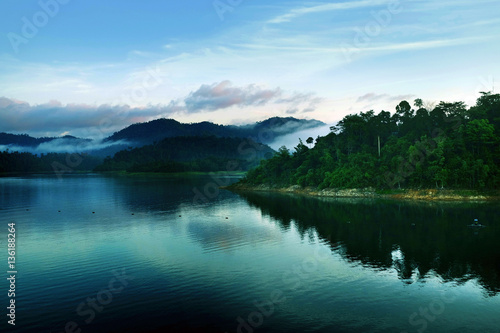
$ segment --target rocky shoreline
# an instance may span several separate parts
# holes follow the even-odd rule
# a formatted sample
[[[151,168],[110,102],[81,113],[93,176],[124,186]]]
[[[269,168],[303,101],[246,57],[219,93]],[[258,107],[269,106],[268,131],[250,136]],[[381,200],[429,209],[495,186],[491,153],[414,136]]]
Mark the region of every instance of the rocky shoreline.
[[[311,187],[301,187],[297,185],[285,187],[274,186],[270,185],[252,185],[237,183],[222,188],[233,191],[250,191],[273,192],[301,194],[310,196],[348,198],[383,198],[409,200],[422,200],[433,201],[437,200],[444,201],[475,201],[500,200],[500,191],[480,192],[475,190],[423,189],[399,189],[379,191],[373,188],[337,189],[327,188],[322,190]]]

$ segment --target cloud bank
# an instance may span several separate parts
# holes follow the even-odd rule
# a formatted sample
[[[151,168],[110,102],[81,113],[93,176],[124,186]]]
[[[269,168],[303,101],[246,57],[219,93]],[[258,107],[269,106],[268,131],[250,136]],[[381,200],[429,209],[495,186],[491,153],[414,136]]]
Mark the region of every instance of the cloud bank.
[[[203,85],[197,90],[191,93],[184,100],[186,110],[190,112],[213,111],[227,108],[235,106],[241,108],[251,106],[262,106],[268,104],[275,104],[286,105],[289,110],[294,110],[294,113],[302,112],[304,113],[314,109],[317,104],[323,100],[319,97],[315,97],[313,93],[286,93],[279,88],[271,89],[266,89],[254,84],[241,87],[234,86],[231,82],[226,80],[219,83],[214,83],[210,85]],[[300,105],[303,108],[299,109]]]
[[[98,151],[104,149],[112,149],[108,151],[117,151],[123,149],[124,146],[128,144],[126,141],[116,141],[108,142],[78,139],[58,138],[57,139],[47,142],[42,143],[36,147],[30,146],[8,145],[0,145],[0,151],[9,151],[28,152],[33,154],[50,153],[86,153]]]
[[[70,133],[77,136],[88,137],[100,137],[105,136],[111,132],[137,122],[145,121],[151,118],[170,115],[175,108],[167,106],[150,106],[143,108],[132,108],[126,105],[102,105],[96,106],[81,104],[73,104],[63,105],[57,101],[53,101],[35,106],[25,102],[0,97],[0,132],[19,133],[26,133],[37,136],[58,136]]]
[[[255,105],[263,105],[273,100],[282,95],[282,91],[278,88],[271,90],[261,88],[255,85],[250,85],[243,87],[234,87],[231,82],[226,80],[219,83],[215,83],[211,85],[204,84],[197,90],[190,93],[188,97],[184,100],[186,107],[189,112],[197,112],[205,110],[210,111],[227,108],[233,106],[237,106],[241,107]]]
[[[91,137],[97,139],[107,136],[118,130],[137,122],[144,122],[163,117],[167,118],[180,117],[184,115],[217,111],[235,107],[239,108],[260,107],[267,105],[279,105],[282,109],[294,111],[289,113],[299,113],[314,110],[316,106],[322,99],[306,93],[285,93],[281,88],[267,89],[254,84],[239,87],[234,85],[229,81],[201,85],[198,89],[189,93],[186,97],[173,101],[168,104],[150,105],[142,107],[131,107],[127,105],[104,105],[70,104],[64,105],[57,101],[36,105],[0,96],[0,132],[6,132],[19,134],[26,133],[36,136],[59,136],[69,134],[80,137]]]

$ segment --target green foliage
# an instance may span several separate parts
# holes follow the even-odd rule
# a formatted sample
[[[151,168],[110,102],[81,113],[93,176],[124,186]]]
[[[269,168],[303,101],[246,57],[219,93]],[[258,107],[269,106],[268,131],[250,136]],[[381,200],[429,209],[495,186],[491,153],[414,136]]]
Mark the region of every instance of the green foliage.
[[[500,115],[500,94],[482,93],[474,106],[468,109],[463,102],[441,102],[431,110],[426,109],[421,99],[415,99],[416,112],[406,100],[398,104],[393,115],[386,111],[381,111],[378,115],[371,111],[348,115],[331,128],[331,133],[316,140],[316,145],[311,149],[300,141],[292,155],[283,146],[278,154],[271,159],[263,162],[255,169],[251,170],[243,181],[252,184],[296,185],[322,188],[347,188],[374,187],[380,190],[394,188],[433,188],[498,189],[500,185],[500,141],[499,137]],[[380,156],[378,149],[378,139],[381,143]]]
[[[86,154],[51,153],[36,155],[26,152],[11,152],[7,151],[0,152],[0,173],[49,172],[87,171],[93,170],[96,166],[102,162],[102,159],[97,157]]]
[[[272,156],[274,152],[270,147],[255,142],[249,139],[233,138],[221,138],[213,136],[203,136],[201,137],[181,137],[167,138],[157,143],[137,148],[125,150],[116,153],[113,158],[107,157],[102,164],[94,170],[99,171],[158,172],[175,172],[198,171],[228,171],[247,170],[258,165],[261,159]]]

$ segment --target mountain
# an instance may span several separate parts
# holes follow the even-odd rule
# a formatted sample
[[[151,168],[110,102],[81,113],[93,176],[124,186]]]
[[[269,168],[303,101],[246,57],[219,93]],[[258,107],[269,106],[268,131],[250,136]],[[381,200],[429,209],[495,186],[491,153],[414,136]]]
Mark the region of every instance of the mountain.
[[[48,144],[54,142],[63,143],[67,145],[76,145],[81,144],[86,142],[88,143],[92,141],[91,139],[85,139],[79,138],[69,135],[64,136],[60,137],[44,137],[38,138],[32,137],[26,134],[13,134],[1,132],[0,135],[0,147],[6,146],[6,148],[14,148],[18,147],[33,148],[39,147],[41,145]]]
[[[25,134],[18,135],[14,134],[5,133],[1,132],[0,135],[0,146],[5,145],[13,145],[21,147],[34,147],[39,145],[45,142],[48,142],[56,138],[50,138],[46,137],[42,138],[35,138]]]
[[[210,171],[226,171],[247,170],[258,165],[261,160],[272,157],[275,152],[266,145],[257,143],[250,139],[238,138],[218,137],[213,136],[180,136],[164,139],[154,144],[146,145],[139,148],[131,148],[117,152],[113,158],[106,158],[103,164],[97,167],[95,171],[111,171],[154,172]]]
[[[284,118],[280,117],[274,117],[258,123],[240,126],[230,125],[220,125],[209,122],[194,123],[188,124],[181,123],[173,119],[159,119],[148,122],[134,124],[120,131],[116,132],[105,140],[106,142],[123,140],[128,142],[134,146],[140,146],[146,144],[150,144],[168,137],[185,136],[208,136],[213,135],[219,137],[236,137],[243,138],[252,137],[255,141],[267,144],[271,143],[276,137],[293,133],[299,130],[307,129],[326,125],[322,122],[317,120],[312,120],[298,119],[291,117]]]
[[[61,153],[70,152],[85,153],[100,157],[112,156],[119,151],[130,148],[135,148],[158,142],[166,138],[196,136],[210,136],[236,138],[250,138],[254,141],[270,145],[276,138],[302,130],[326,125],[322,121],[291,118],[274,117],[263,121],[252,124],[239,126],[231,125],[220,125],[209,122],[191,123],[181,123],[173,119],[159,119],[143,123],[137,123],[129,126],[117,132],[101,141],[79,138],[72,136],[35,138],[26,134],[18,135],[6,133],[0,133],[0,151],[19,151],[37,154],[54,152]]]

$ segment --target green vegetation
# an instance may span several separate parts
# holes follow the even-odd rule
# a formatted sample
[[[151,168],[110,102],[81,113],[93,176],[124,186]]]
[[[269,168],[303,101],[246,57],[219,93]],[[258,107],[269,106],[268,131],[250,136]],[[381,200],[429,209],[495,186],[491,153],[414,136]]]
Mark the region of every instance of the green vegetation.
[[[36,155],[26,152],[14,152],[4,151],[0,153],[0,173],[14,173],[37,172],[52,172],[61,173],[77,171],[92,171],[96,166],[102,162],[101,158],[96,157],[85,154],[51,153]]]
[[[415,111],[406,100],[399,103],[393,115],[386,111],[381,111],[378,115],[371,111],[346,116],[335,126],[331,127],[331,133],[323,137],[318,137],[314,148],[308,147],[300,141],[292,154],[286,147],[281,147],[276,155],[271,159],[262,161],[256,169],[251,170],[241,182],[250,185],[265,184],[279,186],[297,185],[324,188],[355,188],[374,187],[378,189],[415,188],[498,189],[500,184],[500,142],[499,138],[500,122],[500,94],[482,93],[475,105],[469,108],[462,102],[447,103],[441,102],[431,110],[424,107],[420,99],[415,100]]]
[[[109,137],[104,141],[124,141],[136,144],[136,146],[140,146],[157,142],[170,137],[186,137],[205,136],[232,137],[245,138],[250,137],[255,138],[262,143],[268,143],[272,142],[275,136],[284,135],[293,133],[299,129],[312,128],[325,125],[324,123],[316,120],[297,119],[292,117],[274,117],[263,121],[252,124],[239,126],[229,125],[220,125],[205,121],[205,122],[185,124],[172,119],[158,119],[144,123],[137,123],[119,131]]]
[[[167,173],[186,172],[230,171],[247,170],[258,165],[261,159],[271,157],[274,152],[270,147],[255,142],[249,139],[233,138],[220,138],[213,136],[206,136],[202,137],[181,137],[167,138],[157,143],[139,148],[124,150],[115,154],[113,158],[109,157],[105,159],[103,164],[97,167],[95,171],[114,171]]]

